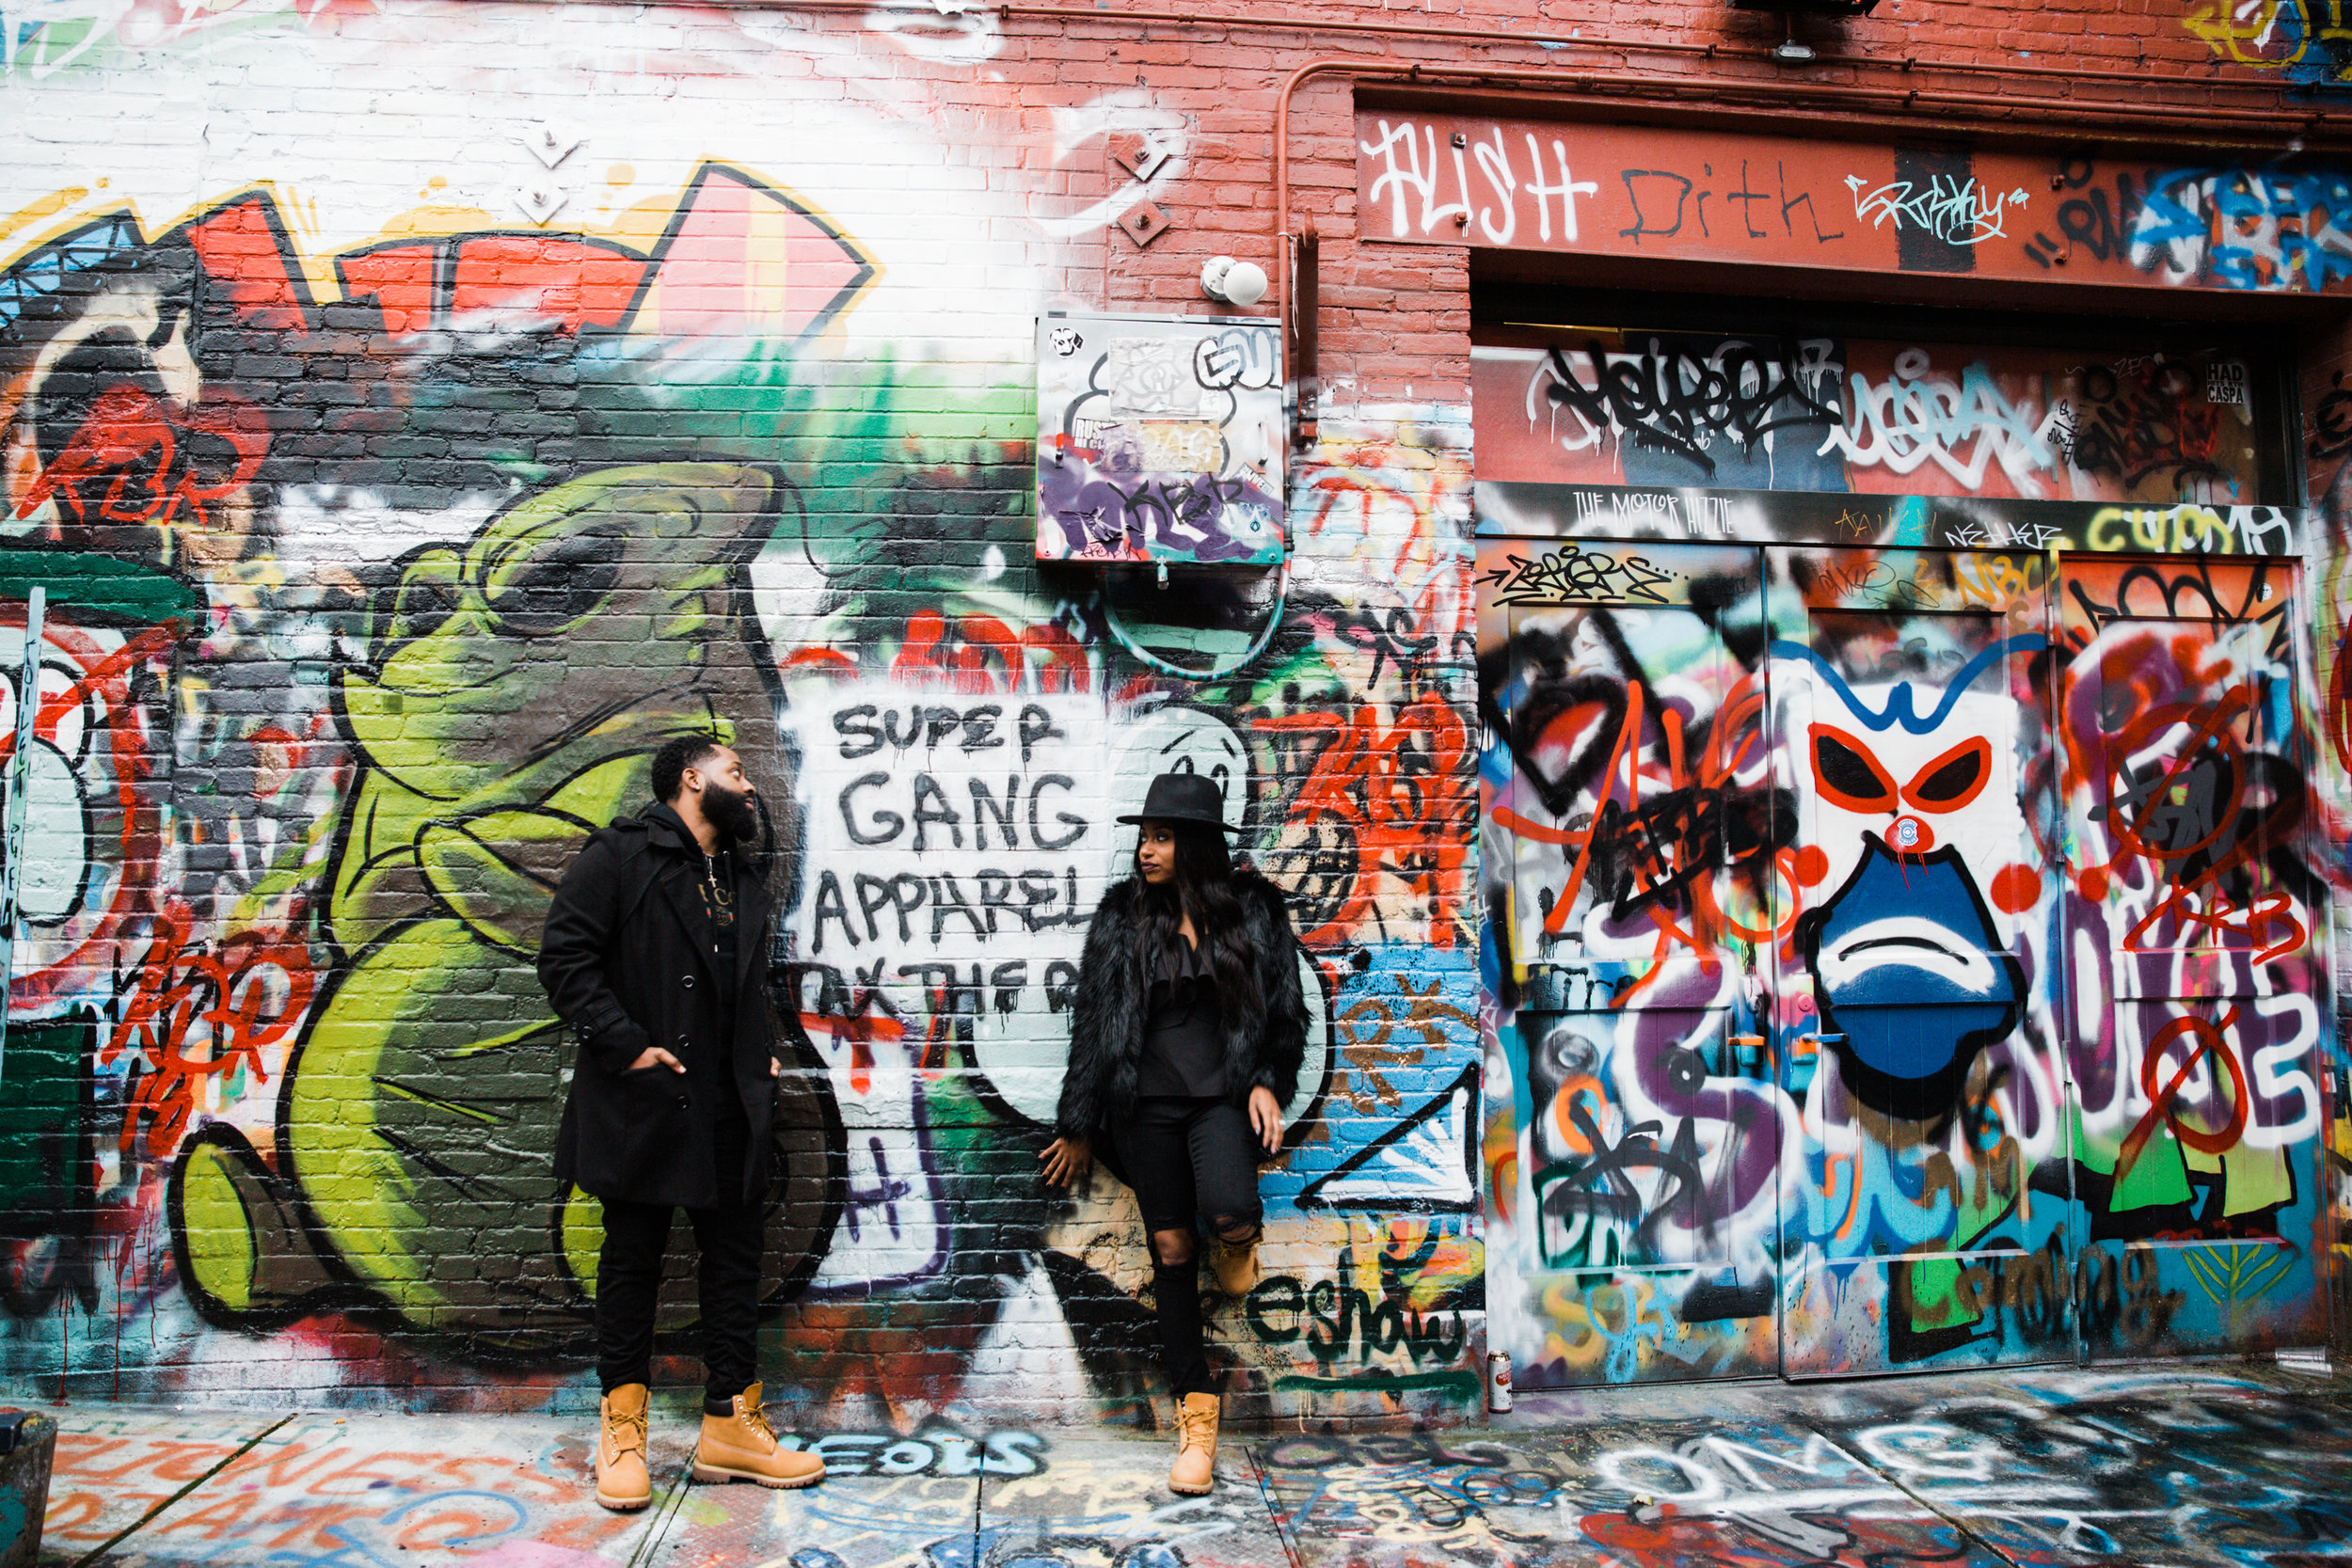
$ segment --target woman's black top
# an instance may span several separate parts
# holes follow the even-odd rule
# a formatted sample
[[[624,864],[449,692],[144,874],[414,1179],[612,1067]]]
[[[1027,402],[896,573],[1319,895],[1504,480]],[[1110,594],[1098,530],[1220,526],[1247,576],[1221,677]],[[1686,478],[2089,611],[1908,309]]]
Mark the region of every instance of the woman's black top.
[[[1163,950],[1151,986],[1143,1052],[1138,1066],[1138,1095],[1212,1099],[1226,1093],[1222,1028],[1209,972],[1197,946],[1178,935]]]

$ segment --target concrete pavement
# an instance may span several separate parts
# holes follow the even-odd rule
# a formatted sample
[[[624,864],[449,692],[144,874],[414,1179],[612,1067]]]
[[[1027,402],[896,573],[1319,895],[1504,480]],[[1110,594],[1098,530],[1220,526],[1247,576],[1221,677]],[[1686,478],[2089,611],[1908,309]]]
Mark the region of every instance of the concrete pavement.
[[[116,1568],[243,1564],[350,1568],[450,1563],[480,1568],[1306,1568],[1726,1563],[1740,1565],[2268,1564],[2283,1568],[2352,1561],[2352,1382],[2233,1365],[2079,1372],[2049,1370],[1820,1385],[1743,1384],[1521,1395],[1518,1410],[1481,1427],[1433,1433],[1229,1433],[1211,1497],[1177,1498],[1163,1484],[1171,1440],[1104,1429],[997,1430],[936,1421],[912,1432],[811,1435],[829,1459],[829,1481],[804,1493],[686,1484],[690,1419],[655,1420],[656,1504],[634,1517],[596,1509],[587,1492],[592,1421],[576,1418],[302,1414],[282,1418],[99,1407],[63,1407],[43,1564]]]

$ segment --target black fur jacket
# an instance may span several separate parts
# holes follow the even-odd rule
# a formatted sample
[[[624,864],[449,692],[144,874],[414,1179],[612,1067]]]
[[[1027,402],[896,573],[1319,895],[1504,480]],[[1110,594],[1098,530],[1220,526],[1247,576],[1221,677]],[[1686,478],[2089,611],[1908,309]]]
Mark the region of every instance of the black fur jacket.
[[[1089,926],[1073,1003],[1070,1055],[1057,1116],[1057,1135],[1089,1142],[1099,1157],[1108,1149],[1107,1128],[1135,1109],[1149,1002],[1137,950],[1143,881],[1131,877],[1108,888]],[[1244,911],[1245,934],[1255,963],[1263,1005],[1249,1008],[1226,1031],[1226,1079],[1232,1103],[1243,1107],[1252,1087],[1264,1086],[1285,1106],[1296,1091],[1310,1022],[1301,986],[1297,947],[1279,888],[1251,870],[1235,870],[1232,888]]]

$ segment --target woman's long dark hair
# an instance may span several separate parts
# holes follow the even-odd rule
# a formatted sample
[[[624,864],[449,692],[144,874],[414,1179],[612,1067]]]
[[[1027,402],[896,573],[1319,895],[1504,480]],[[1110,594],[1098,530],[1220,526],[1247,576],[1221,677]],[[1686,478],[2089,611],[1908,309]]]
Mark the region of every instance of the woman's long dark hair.
[[[1242,906],[1233,887],[1234,869],[1223,832],[1204,825],[1166,821],[1174,835],[1174,881],[1161,884],[1143,882],[1137,960],[1146,994],[1158,971],[1159,955],[1181,940],[1181,919],[1188,914],[1200,942],[1200,951],[1216,986],[1224,1021],[1231,1023],[1260,1000]]]

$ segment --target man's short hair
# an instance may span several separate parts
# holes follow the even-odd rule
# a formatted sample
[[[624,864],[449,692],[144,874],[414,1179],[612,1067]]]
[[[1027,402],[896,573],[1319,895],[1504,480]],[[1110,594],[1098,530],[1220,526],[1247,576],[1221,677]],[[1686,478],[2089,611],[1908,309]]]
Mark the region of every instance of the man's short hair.
[[[675,802],[682,788],[682,775],[687,768],[698,766],[723,749],[723,744],[707,735],[679,736],[665,742],[653,756],[651,784],[655,798],[663,804]]]

